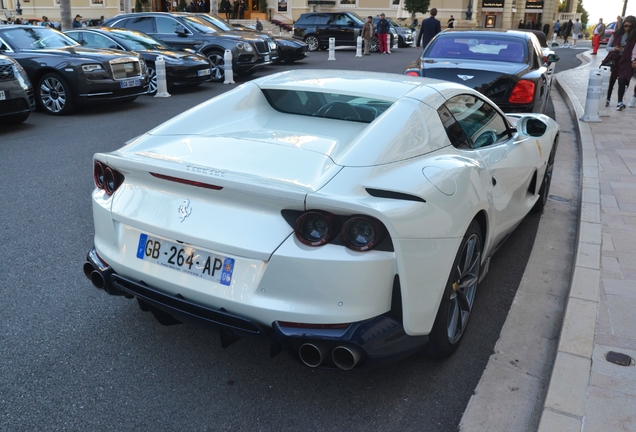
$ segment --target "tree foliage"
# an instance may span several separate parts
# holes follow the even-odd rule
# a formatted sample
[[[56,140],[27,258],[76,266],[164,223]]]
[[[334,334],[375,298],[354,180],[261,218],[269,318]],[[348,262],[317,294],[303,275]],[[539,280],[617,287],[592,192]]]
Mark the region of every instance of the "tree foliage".
[[[404,0],[404,9],[411,13],[413,15],[416,13],[420,13],[424,14],[428,12],[430,3],[430,0]]]
[[[580,0],[577,6],[577,13],[581,13],[581,18],[580,20],[583,26],[583,28],[586,28],[588,24],[589,18],[589,13],[585,9],[583,6],[583,2],[584,1]]]

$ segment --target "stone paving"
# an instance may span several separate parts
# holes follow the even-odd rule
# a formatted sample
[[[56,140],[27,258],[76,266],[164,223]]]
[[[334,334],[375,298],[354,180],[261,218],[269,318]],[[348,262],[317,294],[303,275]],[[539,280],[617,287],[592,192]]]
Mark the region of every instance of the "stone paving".
[[[612,351],[636,358],[636,107],[616,112],[617,96],[616,85],[610,106],[599,123],[577,121],[582,163],[582,199],[579,226],[579,235],[569,298],[561,332],[558,350],[539,427],[540,432],[559,432],[636,431],[636,368],[632,359],[630,366],[621,366],[606,360],[607,353]],[[601,49],[598,56],[591,56],[589,51],[581,55],[588,64],[556,75],[557,84],[572,112],[580,119],[584,114],[590,71],[597,69],[604,56]],[[636,79],[632,81],[623,102],[627,103],[632,95]]]

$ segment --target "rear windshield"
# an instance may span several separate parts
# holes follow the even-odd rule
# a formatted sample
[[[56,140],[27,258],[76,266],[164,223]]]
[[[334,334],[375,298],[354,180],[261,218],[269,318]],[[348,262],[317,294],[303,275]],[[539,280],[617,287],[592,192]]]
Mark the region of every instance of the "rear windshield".
[[[272,107],[277,110],[284,113],[329,118],[334,119],[367,123],[371,122],[391,106],[393,102],[372,98],[339,94],[302,91],[264,89],[263,93]]]
[[[508,38],[492,36],[468,38],[465,34],[456,36],[438,37],[428,46],[422,58],[453,58],[475,60],[490,60],[519,63],[525,63],[527,55],[527,46],[524,39],[516,38]]]

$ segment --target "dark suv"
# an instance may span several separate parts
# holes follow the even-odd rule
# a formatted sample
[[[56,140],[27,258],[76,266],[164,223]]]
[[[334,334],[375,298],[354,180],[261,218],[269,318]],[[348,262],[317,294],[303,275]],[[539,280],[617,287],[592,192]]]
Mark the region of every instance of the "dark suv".
[[[302,14],[294,24],[293,33],[293,38],[303,40],[308,46],[308,51],[315,51],[319,49],[328,49],[329,38],[335,38],[335,45],[355,46],[357,41],[357,37],[361,36],[364,20],[356,14],[352,12],[315,12]],[[370,47],[370,51],[374,52],[378,51],[378,46],[377,39],[374,37]]]
[[[33,89],[27,74],[18,62],[7,56],[0,55],[0,125],[9,124],[18,124],[24,122],[29,116],[30,112],[35,109],[35,102]]]
[[[140,13],[124,14],[106,20],[103,26],[132,29],[145,33],[161,41],[175,49],[190,49],[195,50],[207,56],[211,63],[211,71],[212,81],[224,81],[225,72],[224,52],[229,49],[233,55],[232,68],[237,75],[250,75],[256,68],[272,63],[271,52],[269,41],[258,35],[251,36],[236,34],[236,32],[222,32],[207,20],[194,14],[184,13],[144,12]]]

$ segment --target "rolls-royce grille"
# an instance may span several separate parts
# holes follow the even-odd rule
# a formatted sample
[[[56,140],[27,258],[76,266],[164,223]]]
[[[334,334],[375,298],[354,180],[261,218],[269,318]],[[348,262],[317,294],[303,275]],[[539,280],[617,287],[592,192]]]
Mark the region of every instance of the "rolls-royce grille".
[[[256,49],[259,54],[268,54],[270,51],[268,43],[265,41],[256,41],[255,44]]]
[[[141,69],[139,61],[131,59],[128,59],[124,61],[118,60],[114,60],[110,61],[110,65],[112,70],[114,80],[115,79],[124,79],[133,77],[137,77],[141,75]]]
[[[14,77],[14,73],[13,68],[11,64],[0,64],[0,80],[6,80],[13,79]]]

